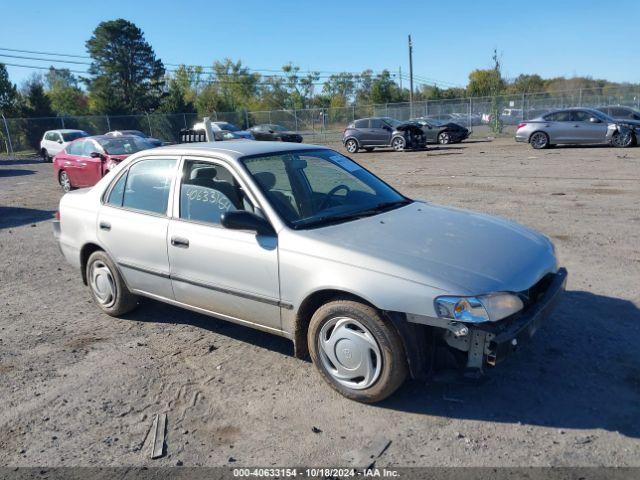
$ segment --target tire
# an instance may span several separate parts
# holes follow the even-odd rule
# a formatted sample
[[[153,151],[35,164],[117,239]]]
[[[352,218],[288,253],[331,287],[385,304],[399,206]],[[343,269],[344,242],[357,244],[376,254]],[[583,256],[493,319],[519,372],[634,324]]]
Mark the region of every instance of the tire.
[[[61,170],[58,176],[58,180],[61,187],[64,192],[67,193],[70,191],[74,189],[74,187],[71,183],[70,179],[66,171],[62,170]]]
[[[374,147],[364,147],[364,150],[367,152],[372,152],[374,149]]]
[[[438,143],[441,144],[448,144],[452,143],[450,132],[444,131],[438,134]]]
[[[617,148],[628,148],[633,147],[637,145],[637,141],[636,137],[632,132],[628,132],[623,135],[619,132],[616,132],[613,136],[611,141],[611,145]]]
[[[529,139],[530,145],[535,149],[543,149],[548,148],[550,144],[549,141],[549,136],[545,132],[537,131],[532,134]]]
[[[138,304],[138,297],[130,292],[126,286],[118,270],[107,254],[103,251],[97,250],[89,258],[86,265],[86,277],[92,297],[97,306],[105,313],[111,316],[120,316],[136,308]]]
[[[404,151],[406,144],[406,142],[404,138],[398,136],[393,138],[391,144],[392,148],[396,151]]]
[[[324,380],[335,390],[347,398],[364,403],[373,403],[381,401],[396,391],[404,382],[408,370],[406,356],[401,338],[393,326],[373,307],[348,299],[337,299],[320,307],[312,317],[307,335],[308,347],[313,362]],[[363,367],[359,372],[358,367]]]
[[[358,152],[359,146],[357,140],[350,138],[345,143],[345,147],[348,152],[353,154]]]
[[[47,150],[46,149],[42,149],[41,151],[41,155],[44,163],[51,163],[52,161],[52,157],[50,156],[49,155]]]

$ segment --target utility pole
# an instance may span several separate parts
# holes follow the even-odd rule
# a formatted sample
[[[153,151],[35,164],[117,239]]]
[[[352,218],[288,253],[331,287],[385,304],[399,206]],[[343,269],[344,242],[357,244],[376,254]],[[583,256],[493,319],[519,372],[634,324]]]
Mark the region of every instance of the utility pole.
[[[412,44],[411,35],[408,35],[409,60],[409,81],[410,85],[409,92],[410,114],[410,117],[413,118],[413,73],[412,52],[412,48],[413,48]]]
[[[400,90],[402,91],[403,86],[402,85],[402,73],[401,66],[399,66],[399,70],[398,74]]]

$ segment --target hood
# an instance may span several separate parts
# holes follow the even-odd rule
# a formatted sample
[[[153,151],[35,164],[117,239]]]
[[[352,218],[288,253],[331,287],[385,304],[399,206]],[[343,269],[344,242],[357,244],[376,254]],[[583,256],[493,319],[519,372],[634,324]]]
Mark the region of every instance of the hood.
[[[626,126],[628,126],[636,129],[640,127],[640,120],[626,119],[616,119],[616,124]]]
[[[440,125],[439,128],[447,128],[451,130],[463,130],[461,131],[468,130],[463,126],[457,123],[452,122],[448,122],[448,123]]]
[[[250,132],[245,130],[242,130],[238,131],[230,132],[234,137],[239,138],[246,138],[251,139],[253,138],[253,134]]]
[[[423,129],[423,125],[417,122],[408,121],[410,122],[405,122],[396,126],[394,130],[401,132],[407,132],[409,131],[415,133],[420,134],[424,133]]]
[[[528,289],[546,274],[557,270],[556,260],[551,242],[544,236],[517,224],[495,217],[463,210],[420,202],[415,202],[407,206],[381,214],[327,227],[298,232],[309,239],[323,243],[312,251],[327,252],[326,258],[354,265],[367,265],[368,269],[403,278],[444,290],[451,294],[474,295],[500,291],[522,291]],[[310,244],[304,248],[315,248]]]

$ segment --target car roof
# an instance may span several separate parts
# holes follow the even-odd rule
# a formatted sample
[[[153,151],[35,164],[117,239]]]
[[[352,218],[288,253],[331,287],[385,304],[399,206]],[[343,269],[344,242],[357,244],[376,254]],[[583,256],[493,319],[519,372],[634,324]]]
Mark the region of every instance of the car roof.
[[[74,142],[78,141],[95,140],[97,141],[102,140],[112,141],[117,140],[130,138],[139,139],[140,137],[133,135],[122,135],[117,137],[109,136],[105,134],[103,135],[96,135],[78,138]]]
[[[237,159],[241,157],[291,151],[325,149],[329,148],[319,145],[265,141],[241,140],[227,140],[225,141],[179,144],[160,147],[153,149],[154,155],[164,153],[170,154],[191,155],[214,154],[220,154]]]
[[[87,133],[83,130],[77,129],[54,129],[52,130],[48,130],[46,133],[52,132],[67,133],[82,132]]]

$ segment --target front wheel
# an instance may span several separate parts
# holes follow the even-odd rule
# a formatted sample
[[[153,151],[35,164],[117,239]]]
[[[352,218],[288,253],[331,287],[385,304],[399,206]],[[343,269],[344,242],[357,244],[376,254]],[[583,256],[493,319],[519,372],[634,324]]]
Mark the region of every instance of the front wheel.
[[[49,155],[47,150],[42,148],[41,155],[44,163],[48,163],[52,162],[52,157],[50,156]]]
[[[134,309],[138,303],[138,298],[129,291],[119,272],[107,254],[103,251],[96,251],[89,258],[86,267],[86,276],[94,301],[103,312],[111,316],[118,316],[126,313]]]
[[[627,148],[635,146],[637,141],[635,135],[630,131],[625,131],[623,132],[616,132],[613,136],[611,142],[612,146],[619,148]]]
[[[536,132],[532,134],[529,140],[530,145],[535,149],[544,149],[549,147],[549,138],[547,134],[543,132]]]
[[[406,143],[405,142],[404,138],[400,137],[395,137],[392,141],[392,145],[391,143],[392,148],[396,151],[403,151],[405,148]]]
[[[348,152],[354,154],[352,153],[357,153],[358,149],[358,144],[356,140],[354,139],[350,139],[345,142],[345,147]]]
[[[366,403],[374,403],[382,400],[396,391],[405,380],[407,373],[406,357],[401,338],[393,326],[381,316],[375,308],[349,299],[340,299],[325,304],[316,311],[311,320],[308,333],[308,347],[314,364],[325,381],[333,388],[347,398]]]

